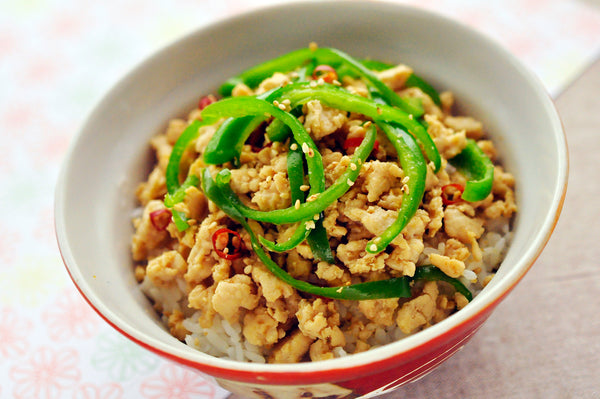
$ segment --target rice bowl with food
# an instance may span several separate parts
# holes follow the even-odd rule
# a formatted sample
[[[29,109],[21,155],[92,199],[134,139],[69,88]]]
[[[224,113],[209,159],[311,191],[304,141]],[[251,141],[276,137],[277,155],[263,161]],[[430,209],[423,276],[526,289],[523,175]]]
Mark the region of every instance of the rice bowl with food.
[[[218,94],[206,94],[187,116],[170,120],[165,131],[150,140],[156,162],[136,193],[139,206],[131,248],[136,278],[173,337],[209,355],[246,362],[289,363],[326,360],[368,350],[421,331],[463,309],[495,275],[511,239],[511,222],[516,212],[514,176],[503,168],[499,154],[481,122],[470,116],[456,114],[454,94],[435,90],[408,65],[356,58],[339,50],[309,45],[247,70],[223,83]]]

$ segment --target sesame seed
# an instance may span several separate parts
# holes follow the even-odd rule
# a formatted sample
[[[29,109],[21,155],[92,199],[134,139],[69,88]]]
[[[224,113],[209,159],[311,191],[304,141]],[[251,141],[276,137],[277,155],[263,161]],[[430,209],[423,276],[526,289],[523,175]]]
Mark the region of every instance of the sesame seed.
[[[278,105],[278,108],[285,111],[287,107],[286,106],[286,105],[281,103],[281,104]]]
[[[300,190],[304,192],[309,190],[310,188],[310,186],[308,185],[301,185],[299,188]]]
[[[312,229],[311,230],[316,228],[316,226],[314,221],[308,221],[305,223],[305,227],[308,229]]]
[[[365,128],[369,128],[371,126],[372,122],[370,121],[366,121],[363,126]],[[378,113],[380,113],[380,109],[378,107]]]
[[[319,214],[315,214],[313,217],[313,220],[318,221],[320,219],[320,215]]]
[[[413,114],[409,114],[409,119],[413,120],[414,119]]]
[[[342,85],[341,82],[340,82],[336,79],[335,78],[332,82],[333,85],[340,86]]]
[[[314,150],[311,148],[309,148],[307,155],[312,158],[313,156],[314,158],[315,153],[314,155]]]
[[[318,193],[316,194],[314,194],[308,197],[306,201],[309,202],[311,202],[317,199],[318,197]]]
[[[370,248],[370,250],[374,252],[377,251],[378,248],[376,244],[371,244],[369,248]]]
[[[302,143],[302,149],[303,153],[308,153],[310,149],[310,148],[306,142]]]
[[[294,151],[296,151],[298,149],[298,145],[296,143],[292,143],[290,146],[290,149]]]
[[[315,51],[318,49],[318,46],[316,42],[310,42],[309,45],[309,49],[314,52]]]
[[[315,88],[317,86],[317,82],[315,81],[311,81],[309,84],[309,85],[311,88]]]
[[[343,286],[339,287],[336,291],[337,293],[341,293],[342,292],[344,287]]]
[[[406,193],[404,194],[407,194],[408,195],[410,190],[409,189],[408,185],[406,184],[405,183],[402,187],[402,191]]]
[[[271,103],[277,107],[279,107],[280,103],[276,100],[275,100]]]
[[[372,241],[375,243],[379,243],[381,241],[381,237],[377,237]]]
[[[382,114],[382,111],[380,107],[377,107],[377,114],[380,115]]]
[[[295,209],[300,209],[300,204],[301,204],[299,199],[297,199],[294,205]]]
[[[281,102],[281,103],[286,105],[287,106],[291,105],[291,101],[290,99],[286,99]]]
[[[347,179],[347,183],[349,186],[353,186],[354,184],[354,183],[351,179]]]
[[[357,166],[355,163],[351,163],[350,166],[350,167],[353,171],[357,170],[358,167]]]
[[[409,182],[410,178],[410,176],[406,176],[400,181],[404,184],[407,184]]]
[[[319,78],[317,81],[317,85],[324,85],[325,83],[324,79],[323,78]]]

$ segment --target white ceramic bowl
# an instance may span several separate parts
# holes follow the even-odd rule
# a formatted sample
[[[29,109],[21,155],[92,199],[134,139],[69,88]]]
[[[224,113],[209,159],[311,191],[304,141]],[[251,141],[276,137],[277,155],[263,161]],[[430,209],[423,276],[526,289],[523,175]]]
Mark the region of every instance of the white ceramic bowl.
[[[568,164],[565,137],[553,103],[538,80],[509,53],[490,40],[457,23],[423,10],[381,2],[336,1],[287,4],[255,11],[203,28],[173,43],[146,60],[115,85],[91,113],[72,144],[61,173],[56,192],[56,231],[62,256],[74,283],[94,309],[110,324],[132,340],[165,357],[215,376],[226,388],[251,396],[262,390],[276,397],[296,397],[307,391],[362,395],[386,392],[425,374],[459,349],[532,266],[555,226],[565,195]],[[467,307],[438,324],[398,342],[349,357],[319,362],[288,365],[260,365],[217,359],[186,346],[167,333],[135,282],[129,249],[131,228],[130,216],[135,205],[134,188],[148,174],[149,138],[164,128],[168,119],[192,108],[201,94],[215,92],[220,83],[250,66],[308,44],[311,40],[358,56],[406,63],[438,88],[452,91],[463,110],[481,119],[500,149],[504,166],[516,176],[516,192],[519,211],[515,221],[513,241],[496,277]]]

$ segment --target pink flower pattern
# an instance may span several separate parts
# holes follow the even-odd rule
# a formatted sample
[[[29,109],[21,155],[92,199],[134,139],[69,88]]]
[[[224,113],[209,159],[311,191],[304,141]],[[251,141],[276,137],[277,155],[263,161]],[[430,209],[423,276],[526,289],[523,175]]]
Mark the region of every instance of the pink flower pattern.
[[[167,364],[160,369],[159,376],[154,376],[144,381],[141,386],[140,390],[144,398],[151,399],[211,399],[215,397],[215,386],[202,377],[199,373],[177,366],[171,364]]]
[[[78,387],[74,392],[73,399],[123,399],[124,390],[121,384],[113,383],[101,386],[90,383],[86,383]]]
[[[49,399],[58,399],[64,397],[65,393],[79,381],[81,373],[78,366],[79,361],[78,356],[76,351],[72,349],[54,349],[47,347],[43,347],[32,352],[30,358],[25,361],[14,366],[10,370],[10,376],[15,384],[13,395],[16,399],[30,399],[34,398]]]
[[[32,323],[28,320],[18,315],[15,309],[11,308],[2,308],[0,311],[0,363],[2,363],[2,359],[11,358],[15,358],[24,354],[25,354],[29,346],[28,338],[31,334],[31,329]]]
[[[85,338],[92,337],[96,332],[100,319],[85,301],[78,292],[69,289],[57,296],[55,300],[42,315],[42,318],[46,324],[49,337],[56,341],[64,341],[71,338]]]

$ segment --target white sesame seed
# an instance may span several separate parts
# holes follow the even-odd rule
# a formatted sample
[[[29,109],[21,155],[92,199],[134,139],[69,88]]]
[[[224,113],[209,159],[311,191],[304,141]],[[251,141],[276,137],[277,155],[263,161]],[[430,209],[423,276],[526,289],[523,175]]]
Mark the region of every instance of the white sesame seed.
[[[347,179],[347,183],[349,186],[353,186],[354,184],[354,183],[351,179]]]
[[[353,171],[357,170],[358,167],[357,166],[355,163],[351,163],[350,166],[350,167]]]
[[[318,198],[318,194],[314,194],[310,196],[309,196],[306,201],[309,202],[311,202],[317,199]]]
[[[290,99],[286,99],[281,102],[281,103],[286,105],[287,106],[291,105],[291,101]]]
[[[406,176],[400,181],[404,184],[407,184],[409,182],[410,178],[410,176]]]
[[[324,85],[325,83],[324,79],[323,78],[319,78],[317,81],[317,85]]]
[[[290,149],[294,151],[296,151],[298,149],[298,145],[296,143],[292,143],[290,146]]]
[[[407,184],[404,184],[402,187],[402,191],[406,194],[408,195],[410,192],[409,188]]]
[[[315,229],[316,227],[315,222],[313,221],[308,221],[305,223],[305,227],[308,229]]]
[[[365,128],[369,128],[371,126],[372,122],[370,121],[366,121],[363,126]]]
[[[414,119],[413,114],[409,114],[409,119],[413,120]]]
[[[311,81],[309,84],[309,85],[311,88],[315,88],[317,86],[317,82],[315,81]]]
[[[299,188],[300,190],[304,192],[309,190],[310,188],[310,186],[308,185],[301,185]]]
[[[332,82],[333,85],[340,86],[342,85],[341,82],[340,82],[336,79],[335,78]]]
[[[273,100],[272,104],[273,102],[273,106],[274,105],[278,107],[279,107],[280,104],[278,100]]]
[[[295,209],[299,209],[300,208],[300,204],[301,204],[299,199],[296,200],[294,205]]]
[[[370,250],[374,252],[377,251],[378,248],[376,244],[371,244],[369,248],[370,248]]]
[[[302,149],[303,153],[308,153],[310,149],[310,148],[306,142],[305,141],[302,145]]]
[[[278,108],[285,111],[287,107],[286,106],[286,105],[281,103],[281,104],[278,105]]]
[[[320,219],[320,215],[319,214],[315,214],[313,217],[313,220],[318,221]]]

